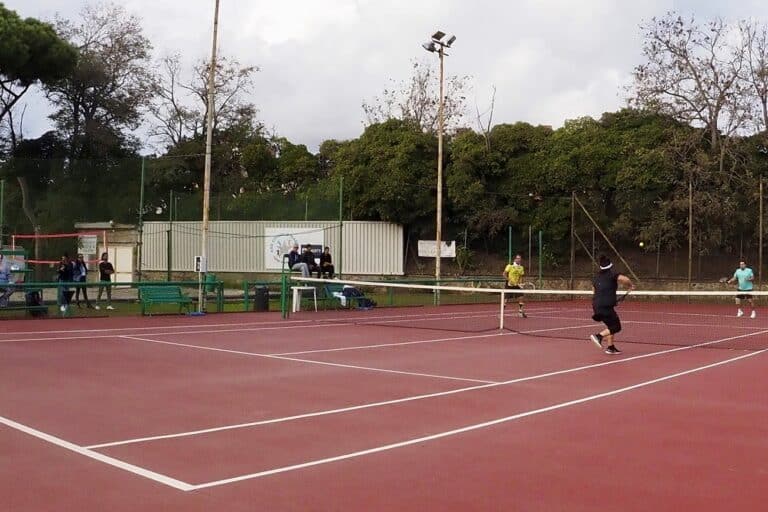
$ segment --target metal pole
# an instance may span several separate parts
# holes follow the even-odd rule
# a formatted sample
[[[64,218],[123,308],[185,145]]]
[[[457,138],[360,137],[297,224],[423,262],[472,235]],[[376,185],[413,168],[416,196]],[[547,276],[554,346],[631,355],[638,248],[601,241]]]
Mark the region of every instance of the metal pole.
[[[575,191],[572,191],[571,204],[571,232],[570,241],[571,245],[570,248],[570,289],[572,290],[574,287],[575,263],[575,195]]]
[[[508,226],[508,263],[512,263],[512,252],[513,248],[512,239],[512,226]],[[466,234],[465,236],[465,247],[466,245]]]
[[[762,289],[763,285],[763,189],[763,179],[761,175],[760,180],[760,220],[759,224],[760,236],[758,236],[758,251],[757,249],[758,256],[757,279],[757,286]]]
[[[438,132],[438,150],[437,173],[437,197],[436,220],[436,249],[435,272],[436,284],[439,284],[441,273],[441,263],[442,217],[442,193],[443,149],[444,111],[444,90],[443,86],[444,74],[444,49],[441,44],[438,51],[439,55],[439,93]],[[439,304],[439,292],[436,296]]]
[[[138,230],[137,253],[137,279],[140,283],[142,279],[143,249],[143,223],[144,201],[145,171],[145,157],[142,157],[141,164],[140,191],[140,201],[138,215]],[[105,251],[106,249],[106,236],[105,238]]]
[[[207,95],[206,146],[204,176],[203,199],[202,231],[201,236],[201,255],[206,264],[206,268],[199,275],[198,309],[201,313],[205,311],[205,297],[203,284],[207,273],[207,251],[209,222],[210,196],[210,187],[212,160],[212,150],[213,124],[215,108],[215,97],[214,93],[216,68],[219,7],[220,1],[215,0],[212,46],[209,75],[208,73]]]
[[[342,276],[343,250],[343,176],[340,176],[339,185],[339,237],[338,260],[338,268],[334,270],[340,279]]]
[[[619,258],[625,266],[634,279],[639,282],[640,278],[635,274],[631,267],[600,227],[589,212],[575,195],[573,198],[575,202],[584,213],[588,219],[589,219],[593,226],[603,238],[608,245]]]
[[[532,266],[533,262],[532,257],[532,227],[529,223],[528,236],[528,264]]]
[[[173,226],[174,204],[174,195],[172,190],[170,191],[169,214],[169,226],[167,240],[167,281],[171,281],[172,277],[173,246]]]
[[[690,290],[692,282],[692,261],[693,239],[693,194],[692,181],[689,177],[689,211],[688,222],[689,226],[688,241],[688,286]]]
[[[0,248],[4,247],[3,246],[4,234],[4,197],[5,179],[1,179],[0,182]]]
[[[538,285],[540,289],[542,287],[543,273],[542,262],[543,264],[543,231],[539,229],[538,236]]]

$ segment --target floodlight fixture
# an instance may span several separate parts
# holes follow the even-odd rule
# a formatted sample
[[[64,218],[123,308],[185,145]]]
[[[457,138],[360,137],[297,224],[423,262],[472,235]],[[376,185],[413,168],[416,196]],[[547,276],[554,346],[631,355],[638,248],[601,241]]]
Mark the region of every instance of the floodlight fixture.
[[[443,32],[439,30],[432,35],[432,39],[436,41],[440,41],[446,34]]]
[[[430,52],[435,52],[437,49],[435,44],[433,41],[429,41],[422,44],[422,47],[426,50]]]
[[[449,47],[455,42],[456,38],[455,34],[454,36],[453,34],[448,40],[446,43],[446,46]]]

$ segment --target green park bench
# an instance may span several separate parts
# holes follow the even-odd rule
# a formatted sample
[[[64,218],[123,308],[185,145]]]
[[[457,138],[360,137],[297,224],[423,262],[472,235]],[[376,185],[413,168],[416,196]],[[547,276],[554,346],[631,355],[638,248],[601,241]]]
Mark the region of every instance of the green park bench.
[[[148,315],[149,307],[155,304],[179,304],[179,314],[184,306],[189,313],[189,307],[192,303],[192,299],[183,293],[180,286],[142,286],[140,293],[141,307],[142,315]]]

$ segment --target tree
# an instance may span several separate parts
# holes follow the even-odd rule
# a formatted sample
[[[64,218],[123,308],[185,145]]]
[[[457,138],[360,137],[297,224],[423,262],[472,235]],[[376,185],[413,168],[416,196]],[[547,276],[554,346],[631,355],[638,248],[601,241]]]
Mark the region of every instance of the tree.
[[[540,152],[545,149],[553,130],[542,126],[535,127],[527,123],[496,125],[486,133],[479,133],[469,130],[460,131],[450,140],[451,162],[447,169],[447,194],[450,201],[450,219],[456,228],[465,227],[468,241],[483,239],[486,243],[486,248],[491,248],[489,242],[506,231],[508,226],[522,227],[530,222],[534,205],[531,197],[541,192],[541,176],[544,170],[540,165]]]
[[[646,62],[635,67],[632,104],[641,108],[654,110],[690,125],[703,128],[708,135],[711,150],[715,154],[720,153],[719,164],[723,171],[725,145],[721,144],[737,133],[751,121],[752,109],[747,86],[741,78],[747,63],[745,42],[735,34],[734,28],[721,19],[714,19],[701,26],[692,18],[687,21],[674,13],[668,13],[665,17],[655,18],[641,27],[644,31],[643,52]]]
[[[757,102],[760,114],[757,119],[759,123],[759,131],[768,130],[768,27],[758,24],[755,20],[742,21],[739,25],[742,38],[745,42],[747,53],[747,69],[745,75],[745,80],[752,89]]]
[[[417,61],[412,61],[413,74],[408,82],[395,83],[392,88],[385,89],[380,97],[376,98],[370,103],[364,101],[362,106],[367,120],[367,125],[382,123],[390,119],[399,119],[409,123],[432,135],[437,132],[439,108],[439,76],[431,65],[426,65]],[[447,132],[461,125],[464,119],[466,107],[466,93],[468,76],[446,76],[445,83],[444,125]]]
[[[0,3],[0,123],[7,121],[12,147],[18,142],[13,117],[13,109],[32,85],[38,82],[47,83],[64,78],[72,72],[77,61],[77,51],[59,36],[51,25],[32,18],[22,19],[13,11],[9,10]]]
[[[190,77],[185,76],[179,54],[161,59],[160,68],[153,85],[154,99],[150,107],[150,111],[157,122],[152,133],[168,146],[178,144],[186,139],[193,138],[203,133],[208,110],[208,84],[209,62],[199,61],[193,66]],[[257,128],[262,126],[256,121],[257,107],[246,98],[252,92],[254,75],[259,69],[255,66],[243,66],[237,61],[222,57],[217,60],[214,94],[216,104],[214,115],[214,130],[224,129],[247,120]]]
[[[51,117],[66,139],[69,158],[99,158],[112,155],[121,156],[136,149],[138,145],[129,132],[139,126],[144,108],[150,97],[152,81],[149,66],[151,44],[144,35],[139,19],[116,4],[87,5],[82,11],[77,24],[59,18],[56,25],[59,32],[79,49],[80,59],[73,75],[46,85],[46,94],[55,109]]]
[[[436,146],[434,138],[405,121],[392,119],[385,122],[368,126],[359,139],[333,145],[333,153],[323,155],[333,162],[331,178],[344,177],[345,207],[352,218],[368,220],[378,220],[404,224],[407,229],[426,230],[432,225],[436,204],[434,157]],[[324,144],[325,151],[331,148]]]

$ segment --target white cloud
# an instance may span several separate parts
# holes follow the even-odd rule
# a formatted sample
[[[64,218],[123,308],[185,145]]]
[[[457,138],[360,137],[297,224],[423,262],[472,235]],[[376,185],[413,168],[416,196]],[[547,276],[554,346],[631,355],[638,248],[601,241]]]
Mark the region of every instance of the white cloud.
[[[697,13],[698,18],[717,15],[732,18],[751,16],[767,19],[768,5],[754,0],[735,0],[730,2],[654,0],[639,3],[616,0],[519,0],[514,2],[445,0],[387,0],[296,0],[281,2],[221,0],[220,52],[263,70],[256,75],[253,101],[259,107],[263,121],[294,142],[316,149],[323,140],[352,138],[361,134],[363,114],[360,103],[378,95],[393,80],[409,79],[412,59],[434,59],[419,46],[437,28],[457,35],[458,39],[446,62],[447,74],[470,75],[480,107],[487,105],[493,85],[497,87],[495,123],[523,121],[560,126],[566,119],[586,115],[594,116],[622,107],[620,86],[626,82],[633,67],[640,62],[640,23],[671,9]],[[188,62],[209,56],[214,0],[121,0],[127,10],[140,16],[157,56],[181,52]],[[26,16],[50,18],[56,10],[71,18],[83,5],[51,0],[6,0],[6,6]],[[35,98],[35,112],[43,111],[40,100]]]

